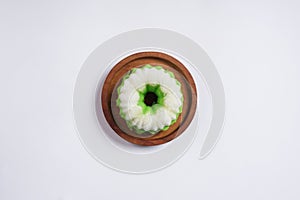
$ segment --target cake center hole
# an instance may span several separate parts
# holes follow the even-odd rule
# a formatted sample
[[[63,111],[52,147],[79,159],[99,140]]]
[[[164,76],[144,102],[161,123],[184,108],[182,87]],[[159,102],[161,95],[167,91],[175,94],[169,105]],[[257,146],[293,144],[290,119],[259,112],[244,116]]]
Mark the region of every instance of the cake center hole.
[[[157,103],[158,96],[153,92],[147,92],[144,98],[144,102],[147,106],[151,106]]]

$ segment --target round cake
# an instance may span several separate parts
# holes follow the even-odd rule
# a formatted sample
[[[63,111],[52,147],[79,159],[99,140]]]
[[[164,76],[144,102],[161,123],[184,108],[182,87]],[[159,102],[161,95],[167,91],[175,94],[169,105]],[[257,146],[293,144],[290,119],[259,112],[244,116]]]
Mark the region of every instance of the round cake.
[[[138,68],[133,68],[123,77],[120,85],[117,89],[118,93],[117,104],[120,110],[120,115],[126,122],[127,126],[138,134],[148,132],[152,134],[167,130],[171,125],[175,123],[182,110],[184,98],[181,89],[181,84],[175,77],[173,73],[160,66],[153,66],[148,64]]]

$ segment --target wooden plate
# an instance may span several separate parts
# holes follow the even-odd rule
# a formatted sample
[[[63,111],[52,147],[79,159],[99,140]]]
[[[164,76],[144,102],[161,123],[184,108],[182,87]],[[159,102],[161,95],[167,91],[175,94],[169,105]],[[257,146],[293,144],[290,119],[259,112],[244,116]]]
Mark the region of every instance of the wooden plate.
[[[197,102],[197,95],[195,83],[190,73],[183,64],[173,57],[167,54],[159,52],[142,52],[133,54],[125,58],[115,65],[106,78],[103,85],[101,97],[102,103],[102,108],[106,119],[111,128],[121,137],[129,142],[140,145],[149,146],[163,144],[172,140],[182,134],[192,121],[196,110]],[[116,88],[119,86],[124,75],[133,68],[141,67],[147,64],[163,66],[161,67],[174,73],[176,79],[181,83],[184,100],[182,113],[179,115],[178,119],[168,130],[160,132],[152,136],[146,135],[138,135],[127,127],[125,120],[120,117],[119,113],[120,109],[116,106],[117,92]]]

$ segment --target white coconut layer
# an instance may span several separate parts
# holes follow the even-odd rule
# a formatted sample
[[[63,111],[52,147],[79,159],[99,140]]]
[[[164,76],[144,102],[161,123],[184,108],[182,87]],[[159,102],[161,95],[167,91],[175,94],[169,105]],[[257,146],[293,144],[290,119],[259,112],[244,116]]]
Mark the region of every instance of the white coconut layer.
[[[175,79],[172,73],[160,67],[152,67],[151,65],[147,65],[141,68],[137,68],[131,72],[129,76],[124,79],[122,84],[119,88],[119,95],[118,97],[119,101],[118,105],[122,113],[122,116],[127,122],[130,126],[140,130],[153,132],[157,132],[171,125],[178,117],[182,110],[183,100],[183,96],[181,90],[181,86],[179,82]],[[161,90],[164,94],[163,101],[154,112],[143,112],[143,109],[138,103],[140,97],[138,93],[144,91],[147,84],[154,85],[160,85]]]

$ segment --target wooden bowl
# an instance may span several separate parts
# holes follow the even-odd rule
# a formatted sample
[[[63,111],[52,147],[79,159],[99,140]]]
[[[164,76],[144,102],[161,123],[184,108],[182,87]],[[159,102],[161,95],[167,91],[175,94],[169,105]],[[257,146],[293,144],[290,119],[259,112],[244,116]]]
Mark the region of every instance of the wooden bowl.
[[[138,145],[151,146],[163,144],[172,140],[182,134],[192,121],[196,110],[197,102],[197,95],[195,83],[190,73],[183,64],[173,57],[167,54],[159,52],[141,52],[130,55],[116,64],[109,73],[106,78],[103,85],[101,97],[103,113],[106,119],[111,128],[121,137],[127,141]],[[165,131],[161,131],[153,135],[139,135],[127,127],[126,122],[119,114],[120,110],[116,104],[117,95],[117,91],[116,89],[120,84],[124,75],[133,68],[141,67],[147,64],[155,66],[158,65],[174,73],[176,79],[181,83],[184,100],[182,112],[175,123],[169,127],[169,129]]]

